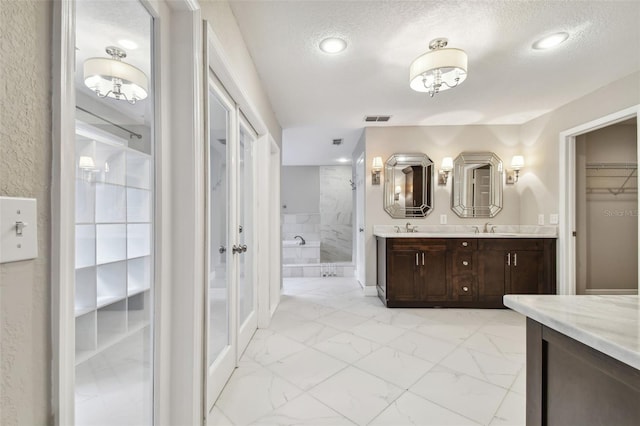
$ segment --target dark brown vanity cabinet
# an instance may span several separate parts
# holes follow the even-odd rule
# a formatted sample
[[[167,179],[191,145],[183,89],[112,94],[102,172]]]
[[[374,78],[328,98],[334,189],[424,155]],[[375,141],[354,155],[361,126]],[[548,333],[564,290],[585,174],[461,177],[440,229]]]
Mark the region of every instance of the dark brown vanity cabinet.
[[[386,250],[387,256],[386,268],[388,276],[393,277],[391,285],[387,287],[387,296],[391,302],[390,306],[421,306],[425,303],[430,302],[446,301],[450,294],[447,282],[447,272],[448,266],[446,241],[438,239],[404,239],[386,239]]]
[[[478,276],[479,288],[482,295],[481,299],[487,302],[497,302],[502,303],[502,295],[507,294],[554,294],[556,290],[555,279],[555,239],[481,239],[479,243],[479,262]]]
[[[502,298],[504,294],[555,294],[555,239],[481,238],[464,239],[460,238],[377,238],[378,272],[378,295],[387,307],[474,307],[497,308],[503,307]]]

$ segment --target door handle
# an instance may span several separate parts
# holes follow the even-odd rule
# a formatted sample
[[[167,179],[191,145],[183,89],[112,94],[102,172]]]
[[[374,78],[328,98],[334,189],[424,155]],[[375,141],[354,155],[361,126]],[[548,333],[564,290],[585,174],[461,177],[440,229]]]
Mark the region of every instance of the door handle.
[[[508,253],[508,257],[507,264],[509,267],[511,264],[511,253]]]
[[[419,254],[420,253],[416,252],[416,266],[419,266]]]
[[[241,246],[233,245],[232,250],[232,252],[233,254],[242,253],[242,248]]]
[[[359,230],[359,232],[364,232],[364,228],[360,227]]]
[[[514,267],[517,267],[517,253],[514,253]]]
[[[241,246],[242,253],[246,253],[247,251],[247,245],[245,244]]]
[[[422,252],[422,266],[426,265],[425,264],[425,254],[426,253]]]
[[[222,254],[226,252],[226,247],[222,245],[221,245],[218,250],[220,254]]]

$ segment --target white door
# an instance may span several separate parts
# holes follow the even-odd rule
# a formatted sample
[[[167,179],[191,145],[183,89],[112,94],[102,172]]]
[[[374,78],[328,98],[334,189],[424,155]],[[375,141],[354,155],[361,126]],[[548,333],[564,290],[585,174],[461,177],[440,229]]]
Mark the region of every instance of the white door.
[[[256,187],[255,176],[256,165],[255,160],[255,143],[257,139],[257,135],[248,122],[241,116],[239,123],[239,131],[237,179],[237,203],[238,243],[242,250],[238,257],[238,272],[237,276],[238,288],[238,350],[237,355],[239,359],[257,328],[257,278],[255,272],[257,268],[257,253],[255,220],[256,208],[255,202],[256,198],[254,188]]]
[[[229,94],[223,88],[214,74],[210,71],[207,109],[208,117],[207,190],[207,201],[206,205],[208,265],[207,274],[207,304],[205,326],[207,331],[206,358],[207,365],[206,390],[207,412],[209,412],[236,365],[257,327],[257,293],[256,266],[257,252],[255,218],[257,210],[255,192],[255,147],[257,135]]]
[[[365,174],[364,153],[361,154],[356,163],[356,223],[357,227],[356,248],[356,268],[357,278],[362,286],[366,286],[365,279],[365,252],[364,254],[365,245]]]
[[[236,257],[237,248],[231,243],[235,237],[236,224],[233,189],[230,184],[233,169],[236,160],[232,147],[237,137],[235,118],[235,106],[217,82],[214,76],[210,74],[207,102],[207,118],[206,195],[207,249],[205,329],[206,333],[206,387],[207,411],[208,413],[236,365],[236,288],[233,284],[233,263]]]

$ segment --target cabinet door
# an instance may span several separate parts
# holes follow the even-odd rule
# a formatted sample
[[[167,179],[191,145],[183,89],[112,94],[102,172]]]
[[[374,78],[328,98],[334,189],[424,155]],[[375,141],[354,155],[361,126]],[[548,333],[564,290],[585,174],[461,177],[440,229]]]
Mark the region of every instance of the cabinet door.
[[[505,289],[505,285],[509,271],[507,263],[507,251],[500,249],[479,251],[478,272],[478,300],[482,302],[495,302],[501,304]]]
[[[545,294],[543,251],[539,250],[519,250],[511,252],[511,262],[509,279],[506,288],[506,294]]]
[[[387,297],[389,301],[420,301],[424,299],[424,290],[423,286],[418,278],[421,259],[418,251],[413,249],[396,249],[389,251],[388,262]]]
[[[421,272],[421,280],[423,284],[424,300],[431,302],[446,301],[450,299],[451,287],[447,272],[447,253],[446,246],[441,245],[435,246],[424,246],[420,255],[419,263],[422,265]]]

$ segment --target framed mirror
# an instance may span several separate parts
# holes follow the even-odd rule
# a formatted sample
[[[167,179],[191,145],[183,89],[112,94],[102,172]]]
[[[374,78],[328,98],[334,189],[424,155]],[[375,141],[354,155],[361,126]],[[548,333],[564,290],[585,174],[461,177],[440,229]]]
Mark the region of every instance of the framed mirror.
[[[433,208],[433,174],[434,168],[433,163],[429,157],[423,154],[394,154],[385,162],[384,179],[384,208],[387,213],[394,218],[403,218],[424,217],[430,213]]]
[[[501,211],[503,204],[503,165],[501,159],[493,152],[462,152],[454,161],[453,176],[452,209],[459,217],[468,218],[490,218],[495,216]]]

